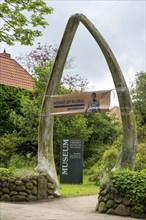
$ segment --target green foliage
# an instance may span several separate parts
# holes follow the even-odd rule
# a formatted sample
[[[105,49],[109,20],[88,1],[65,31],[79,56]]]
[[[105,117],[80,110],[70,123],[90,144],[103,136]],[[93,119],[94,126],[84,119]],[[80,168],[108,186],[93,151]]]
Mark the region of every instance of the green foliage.
[[[115,141],[119,134],[115,129],[113,125],[113,121],[112,120],[107,114],[103,113],[99,113],[95,114],[89,114],[85,116],[87,119],[88,127],[90,127],[92,131],[92,134],[89,141],[97,144],[98,145],[99,143],[108,144],[113,143]]]
[[[117,139],[113,144],[112,146],[107,148],[102,155],[102,157],[88,170],[88,175],[89,173],[90,177],[89,179],[95,181],[95,179],[97,183],[99,183],[105,172],[109,172],[116,164],[117,159],[118,159],[119,153],[121,146],[123,137],[122,136],[122,135],[117,138]],[[144,143],[140,143],[139,145],[138,143],[138,147],[136,155],[136,166],[135,170],[137,171],[141,171],[145,169],[146,169],[146,146]]]
[[[30,142],[32,146],[32,147],[37,145],[37,133],[38,121],[39,109],[37,105],[37,100],[35,99],[31,99],[27,96],[22,96],[21,101],[20,99],[21,110],[21,114],[17,114],[16,111],[12,111],[10,115],[10,119],[13,123],[16,129],[17,134],[20,138],[21,136],[22,143],[24,143]],[[19,142],[20,143],[21,145],[21,142]]]
[[[146,128],[146,72],[140,72],[136,74],[134,83],[132,84],[131,93],[133,101],[134,109],[136,117],[137,123],[138,134],[138,138],[140,141],[144,141],[146,137],[146,132],[145,134]]]
[[[0,170],[0,177],[18,176],[26,176],[31,175],[37,173],[37,170],[36,172],[35,168],[37,164],[37,158],[35,157],[31,157],[31,155],[29,154],[26,156],[15,154],[13,153],[9,161],[7,161],[7,167],[9,168],[5,168],[1,167]]]
[[[142,143],[141,142],[138,146],[136,157],[136,171],[140,171],[144,169],[146,169],[146,144]]]
[[[116,164],[117,159],[119,154],[119,149],[117,149],[117,146],[113,145],[113,146],[106,150],[103,154],[101,158],[102,159],[98,161],[88,172],[89,176],[90,175],[89,179],[91,180],[89,181],[96,181],[98,185],[99,184],[105,172],[108,172],[112,170]]]
[[[34,67],[34,71],[33,75],[35,79],[35,88],[38,93],[37,99],[38,105],[39,106],[40,106],[42,102],[45,89],[49,78],[52,70],[52,67],[53,63],[51,62],[47,62],[42,65],[44,66],[39,65]]]
[[[13,170],[12,169],[4,168],[0,168],[0,178],[3,177],[8,177],[13,175]]]
[[[16,152],[17,147],[17,143],[18,143],[20,138],[16,135],[12,134],[6,134],[1,137],[0,138],[0,167],[8,167],[8,163],[13,154]]]
[[[46,2],[42,0],[11,0],[4,0],[0,5],[0,18],[3,19],[4,23],[1,28],[0,31],[0,42],[5,42],[10,45],[14,45],[14,42],[17,41],[24,45],[32,45],[35,38],[41,36],[42,34],[40,30],[39,30],[35,28],[39,26],[45,28],[48,24],[45,19],[45,15],[50,14],[52,13],[53,9],[47,6]]]
[[[114,127],[112,119],[108,115],[99,113],[97,114],[93,114],[85,116],[87,119],[88,127],[90,127],[91,131],[91,133],[88,141],[87,146],[91,146],[85,151],[85,158],[90,158],[86,160],[87,166],[89,168],[90,168],[96,163],[100,163],[103,154],[107,149],[109,145],[112,145],[120,134],[121,132],[121,130],[117,130],[116,127]],[[119,121],[119,125],[120,127],[120,123]],[[92,154],[92,158],[91,156]]]
[[[142,125],[137,117],[137,125],[138,139],[141,143],[142,142],[146,141],[146,124],[144,124]]]
[[[16,177],[24,177],[29,176],[38,175],[37,169],[36,171],[34,167],[23,167],[21,168],[16,168],[13,173],[13,176]]]
[[[1,160],[0,166],[8,167],[8,162],[14,153],[22,153],[26,154],[32,151],[35,155],[37,151],[37,130],[38,120],[36,120],[38,117],[38,108],[36,105],[36,100],[32,99],[33,97],[33,93],[29,91],[20,88],[4,86],[0,85],[0,98],[1,96],[0,105],[0,115],[1,113],[0,122],[0,162]]]
[[[136,212],[144,212],[146,205],[146,172],[136,172],[134,171],[132,172],[128,170],[117,170],[119,171],[111,172],[111,180],[112,188],[116,189],[119,195],[124,196],[126,195],[130,202],[132,206],[133,211]]]
[[[8,167],[16,169],[27,168],[27,169],[31,168],[35,168],[37,164],[37,158],[35,157],[31,157],[31,154],[27,154],[26,156],[22,155],[14,154],[11,158],[8,164]]]
[[[1,136],[6,133],[11,133],[14,129],[14,125],[10,120],[10,115],[11,111],[15,110],[17,114],[20,114],[21,112],[21,105],[20,103],[21,97],[26,95],[30,97],[32,96],[32,92],[19,88],[15,87],[11,87],[2,85],[0,87],[0,123],[0,136]]]

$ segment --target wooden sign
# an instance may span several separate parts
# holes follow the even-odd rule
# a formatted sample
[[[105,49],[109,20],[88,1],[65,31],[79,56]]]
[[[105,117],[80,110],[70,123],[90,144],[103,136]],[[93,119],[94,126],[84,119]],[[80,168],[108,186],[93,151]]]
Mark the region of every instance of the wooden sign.
[[[100,112],[104,112],[109,111],[110,102],[111,90],[103,90],[105,91],[86,92],[69,94],[65,95],[57,95],[51,96],[51,115],[55,115],[78,114],[93,113]]]

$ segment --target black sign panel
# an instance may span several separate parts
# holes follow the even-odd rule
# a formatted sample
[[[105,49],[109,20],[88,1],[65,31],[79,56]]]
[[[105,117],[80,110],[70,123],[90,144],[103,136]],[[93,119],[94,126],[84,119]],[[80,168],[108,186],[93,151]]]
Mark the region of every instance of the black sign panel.
[[[83,157],[84,147],[84,143],[83,139],[76,138],[78,139],[62,139],[61,146],[61,160],[60,179],[60,183],[79,184],[83,183]]]

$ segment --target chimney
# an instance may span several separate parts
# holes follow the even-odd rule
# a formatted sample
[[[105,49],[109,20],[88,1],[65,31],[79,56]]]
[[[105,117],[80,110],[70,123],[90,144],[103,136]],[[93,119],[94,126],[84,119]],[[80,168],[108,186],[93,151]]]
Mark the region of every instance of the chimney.
[[[0,53],[0,57],[1,56],[8,58],[11,58],[11,55],[5,52],[7,51],[4,49],[3,53]]]

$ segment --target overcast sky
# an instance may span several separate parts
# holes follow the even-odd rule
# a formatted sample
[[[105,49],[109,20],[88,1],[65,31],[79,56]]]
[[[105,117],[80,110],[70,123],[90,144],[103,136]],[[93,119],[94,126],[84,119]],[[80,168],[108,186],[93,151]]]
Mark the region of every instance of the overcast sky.
[[[130,1],[126,0],[118,1],[120,0],[97,1],[99,0],[93,1],[73,1],[67,0],[65,1],[59,0],[57,1],[46,1],[49,6],[54,8],[53,14],[47,16],[47,19],[50,25],[44,30],[43,28],[43,36],[37,39],[33,47],[26,46],[22,46],[18,43],[14,46],[7,46],[2,43],[1,50],[6,48],[7,52],[12,54],[13,59],[24,52],[30,52],[31,50],[36,48],[38,42],[50,44],[56,44],[59,46],[66,24],[70,16],[76,13],[81,13],[87,16],[89,20],[93,23],[108,43],[117,59],[125,77],[127,84],[134,79],[134,75],[138,72],[142,71],[146,71],[146,28],[145,30],[146,22],[146,0],[132,0]],[[90,34],[84,26],[80,24],[77,31],[69,54],[71,57],[75,57],[75,68],[71,72],[76,74],[76,73],[88,79],[90,83],[90,90],[113,89],[114,85],[108,67],[102,54],[98,46]]]

